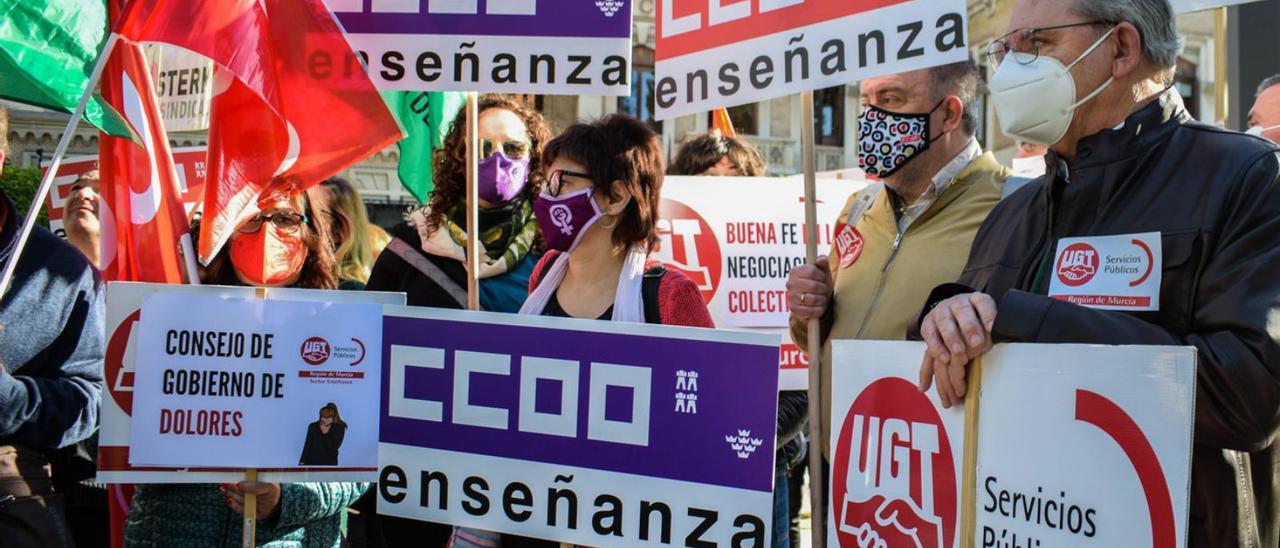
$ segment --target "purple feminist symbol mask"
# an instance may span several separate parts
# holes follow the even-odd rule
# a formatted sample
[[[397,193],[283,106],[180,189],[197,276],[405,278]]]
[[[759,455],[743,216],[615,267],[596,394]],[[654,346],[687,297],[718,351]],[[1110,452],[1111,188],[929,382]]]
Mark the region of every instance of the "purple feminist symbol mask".
[[[479,171],[478,192],[481,199],[493,204],[506,203],[517,197],[523,190],[528,180],[529,160],[525,159],[514,160],[509,158],[502,152],[496,152],[479,163]]]
[[[562,197],[554,197],[544,193],[535,200],[533,209],[547,248],[553,250],[569,253],[575,249],[588,229],[603,216],[593,196],[593,188],[587,188]]]

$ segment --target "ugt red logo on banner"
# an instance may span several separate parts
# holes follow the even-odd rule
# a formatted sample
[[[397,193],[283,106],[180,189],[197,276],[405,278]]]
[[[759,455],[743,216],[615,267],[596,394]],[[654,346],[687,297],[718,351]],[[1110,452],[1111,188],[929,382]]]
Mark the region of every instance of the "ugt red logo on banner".
[[[662,199],[660,206],[660,219],[657,224],[657,232],[661,240],[655,256],[669,267],[684,273],[699,287],[705,302],[710,303],[720,285],[723,263],[720,245],[712,228],[694,209],[676,200]]]
[[[329,359],[330,353],[330,345],[325,339],[318,337],[312,337],[305,340],[301,346],[300,353],[303,360],[310,365],[317,366],[321,365]]]
[[[1075,243],[1065,249],[1062,253],[1056,267],[1058,277],[1063,284],[1072,287],[1077,287],[1083,285],[1093,278],[1099,268],[1099,254],[1094,247],[1086,243]]]
[[[871,383],[854,400],[847,413],[837,440],[832,470],[832,508],[838,545],[844,547],[898,547],[939,548],[952,546],[957,533],[958,486],[952,450],[944,424],[933,403],[910,382],[902,378],[886,377]]]

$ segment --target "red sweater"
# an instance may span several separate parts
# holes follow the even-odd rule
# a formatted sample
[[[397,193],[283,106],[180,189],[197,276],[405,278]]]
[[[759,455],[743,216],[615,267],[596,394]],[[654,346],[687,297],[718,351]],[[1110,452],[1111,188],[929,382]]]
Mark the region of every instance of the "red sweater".
[[[664,267],[658,261],[651,261],[647,267],[647,275],[659,268],[663,269],[658,291],[659,316],[663,325],[714,328],[714,323],[697,285],[681,272]],[[541,280],[544,270],[552,264],[561,253],[556,251],[548,251],[536,266],[530,278],[530,293],[534,290]]]

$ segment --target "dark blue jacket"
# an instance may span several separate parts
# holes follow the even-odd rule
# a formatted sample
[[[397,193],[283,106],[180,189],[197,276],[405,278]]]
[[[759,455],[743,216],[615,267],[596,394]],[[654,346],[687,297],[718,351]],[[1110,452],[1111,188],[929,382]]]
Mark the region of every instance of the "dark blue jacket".
[[[0,445],[24,445],[32,448],[47,449],[66,446],[89,437],[97,429],[99,404],[103,386],[104,330],[104,289],[100,275],[77,249],[37,225],[23,251],[10,289],[0,301]],[[5,264],[13,253],[22,222],[9,198],[0,189],[0,207],[7,213],[0,229],[0,265]]]

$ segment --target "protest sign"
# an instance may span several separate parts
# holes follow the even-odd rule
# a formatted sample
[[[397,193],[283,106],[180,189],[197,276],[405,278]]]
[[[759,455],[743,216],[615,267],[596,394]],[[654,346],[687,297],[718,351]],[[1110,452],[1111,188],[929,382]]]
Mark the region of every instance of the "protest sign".
[[[803,181],[799,179],[728,177],[668,177],[664,182],[658,231],[661,241],[654,258],[683,273],[699,286],[717,327],[764,329],[772,333],[786,333],[790,311],[784,284],[791,269],[804,263]],[[818,217],[831,222],[821,225],[816,239],[823,250],[830,248],[832,226],[847,199],[866,183],[859,181],[823,180],[818,186]],[[807,373],[799,349],[788,343],[781,352],[782,390],[802,390],[807,384]]]
[[[975,545],[986,548],[1017,546],[1186,546],[1195,384],[1195,348],[1168,347],[1001,344],[983,357],[976,430]],[[925,345],[905,342],[837,341],[833,344],[832,485],[829,539],[843,547],[878,538],[890,545],[959,546],[964,418],[962,408],[941,409],[934,390],[923,396],[915,387]]]
[[[800,92],[830,87],[880,75],[920,69],[968,59],[966,2],[959,0],[747,0],[734,3],[659,1],[657,6],[656,79],[655,94],[658,120],[725,107],[746,104]]]
[[[194,299],[222,298],[252,299],[256,289],[249,287],[195,286],[113,282],[108,284],[106,322],[108,340],[104,364],[105,390],[100,413],[99,452],[97,480],[104,483],[191,483],[241,481],[244,477],[243,470],[231,470],[220,467],[181,468],[131,465],[130,438],[136,379],[136,362],[142,331],[139,321],[144,298],[159,293]],[[270,289],[267,294],[268,300],[279,300],[347,303],[404,304],[404,294],[372,292],[353,292],[298,289]],[[262,470],[263,481],[337,481],[354,479],[351,470],[315,468],[307,471]],[[376,469],[370,466],[359,471],[360,476],[366,480],[374,476]],[[308,411],[314,416],[318,408]],[[348,411],[342,410],[344,420]]]
[[[1170,0],[1175,14],[1181,14],[1212,9],[1221,7],[1230,6],[1254,2],[1259,0]]]
[[[155,44],[150,47],[149,60],[155,80],[155,97],[165,129],[169,132],[188,132],[208,130],[214,68],[211,60],[203,56],[178,47]]]
[[[49,217],[50,231],[65,239],[65,230],[63,224],[63,211],[71,192],[72,185],[79,176],[91,170],[98,169],[98,157],[94,155],[66,159],[61,163],[46,204]],[[173,158],[184,205],[189,215],[201,198],[205,177],[206,147],[187,147],[173,150]],[[99,201],[99,218],[101,223],[110,224],[112,216],[105,213],[104,209],[109,209],[111,205]],[[102,226],[102,235],[114,234],[114,228],[110,226]],[[48,161],[42,164],[42,175],[48,167]]]
[[[162,292],[144,299],[138,342],[135,395],[130,438],[131,465],[202,466],[233,468],[284,468],[326,466],[354,469],[376,466],[376,411],[367,403],[377,398],[380,378],[380,306],[372,304],[325,303],[177,295]]]
[[[402,307],[384,308],[384,363],[379,465],[379,513],[592,546],[633,546],[657,544],[765,546],[770,537],[777,405],[776,380],[777,336],[663,326]]]
[[[324,0],[344,27],[352,47],[366,62],[370,79],[383,91],[464,91],[583,95],[629,95],[632,0],[608,0],[569,2],[554,0],[432,0],[424,3],[417,0]],[[314,77],[339,82],[361,68],[356,59],[319,49],[308,52],[308,68]]]

